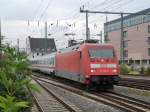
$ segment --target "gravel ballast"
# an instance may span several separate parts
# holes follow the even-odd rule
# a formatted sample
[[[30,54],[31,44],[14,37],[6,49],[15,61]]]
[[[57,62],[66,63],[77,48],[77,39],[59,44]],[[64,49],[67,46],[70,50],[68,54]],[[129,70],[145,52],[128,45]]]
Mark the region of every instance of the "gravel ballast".
[[[101,103],[99,103],[93,100],[85,98],[86,97],[81,96],[65,90],[57,87],[55,87],[51,85],[47,84],[51,90],[55,92],[57,94],[64,98],[64,100],[68,101],[72,103],[77,107],[79,108],[84,112],[122,112],[122,111],[112,107],[105,105]]]
[[[138,89],[127,87],[119,86],[115,86],[114,91],[121,94],[131,97],[141,100],[148,102],[150,102],[150,91]]]

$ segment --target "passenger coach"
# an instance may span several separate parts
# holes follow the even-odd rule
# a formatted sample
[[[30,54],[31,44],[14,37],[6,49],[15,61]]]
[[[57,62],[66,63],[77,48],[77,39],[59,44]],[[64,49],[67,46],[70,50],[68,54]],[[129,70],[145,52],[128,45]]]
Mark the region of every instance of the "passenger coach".
[[[39,56],[35,58],[30,59],[30,63],[32,64],[32,70],[34,71],[38,71],[43,72],[49,74],[53,74],[55,71],[55,59],[56,53],[52,53],[47,55],[41,56]]]

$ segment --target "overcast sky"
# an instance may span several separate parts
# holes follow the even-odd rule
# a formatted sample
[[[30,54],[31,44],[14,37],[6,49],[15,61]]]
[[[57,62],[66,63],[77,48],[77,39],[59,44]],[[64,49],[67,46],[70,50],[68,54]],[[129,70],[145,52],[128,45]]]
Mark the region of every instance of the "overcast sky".
[[[25,38],[29,35],[33,36],[34,37],[44,37],[44,21],[48,21],[48,33],[57,40],[57,45],[65,47],[65,42],[70,38],[80,39],[84,39],[85,37],[85,16],[84,14],[80,14],[79,11],[80,6],[84,5],[85,9],[93,10],[106,11],[116,11],[131,12],[135,12],[149,8],[150,8],[150,0],[0,0],[0,14],[2,21],[2,34],[7,37],[2,41],[12,43],[12,45],[16,45],[17,41],[16,41],[18,37],[20,40],[20,47],[25,47]],[[91,14],[89,16],[89,25],[91,29],[91,34],[93,35],[99,33],[102,29],[103,31],[103,24],[105,21],[105,15]],[[73,37],[64,37],[63,34],[68,32],[72,32],[77,34]],[[110,15],[109,14],[108,19],[109,20],[119,17],[118,15],[114,16]],[[38,20],[39,22],[39,27],[38,24]]]

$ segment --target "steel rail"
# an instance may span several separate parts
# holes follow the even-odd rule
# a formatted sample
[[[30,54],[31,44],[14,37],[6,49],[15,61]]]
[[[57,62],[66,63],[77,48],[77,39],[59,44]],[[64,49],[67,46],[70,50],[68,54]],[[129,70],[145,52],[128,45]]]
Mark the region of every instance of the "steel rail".
[[[137,111],[146,112],[144,111],[149,110],[149,107],[146,105],[140,103],[145,101],[138,102],[138,101],[131,98],[132,99],[128,100],[127,99],[123,101],[120,100],[123,99],[125,99],[124,97],[122,98],[121,97],[120,95],[119,98],[120,96],[119,100],[116,100],[117,95],[115,98],[108,97],[110,96],[103,94],[95,94],[95,95],[100,97],[100,96],[105,99],[110,101],[101,100],[103,99],[96,98],[90,95],[88,94],[90,93],[86,94],[82,93],[81,90],[75,90],[76,88],[74,89],[68,88],[61,85],[54,84],[48,81],[47,81],[37,78],[39,80],[44,82],[55,86],[58,87],[65,89],[72,92],[83,96],[94,100],[105,104],[108,105],[119,108],[119,109],[130,112],[135,111]],[[134,102],[134,106],[132,103]],[[46,79],[49,80],[51,79]],[[134,101],[132,101],[133,99]],[[129,103],[131,104],[128,104]],[[137,107],[134,107],[135,106]]]

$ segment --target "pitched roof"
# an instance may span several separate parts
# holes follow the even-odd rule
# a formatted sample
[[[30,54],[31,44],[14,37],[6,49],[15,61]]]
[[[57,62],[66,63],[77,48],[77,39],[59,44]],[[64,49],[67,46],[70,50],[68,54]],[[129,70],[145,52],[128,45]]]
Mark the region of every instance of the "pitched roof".
[[[56,47],[55,43],[54,38],[31,38],[29,35],[29,38],[30,48],[32,52],[45,52],[47,48],[47,52],[49,52],[56,51]]]

